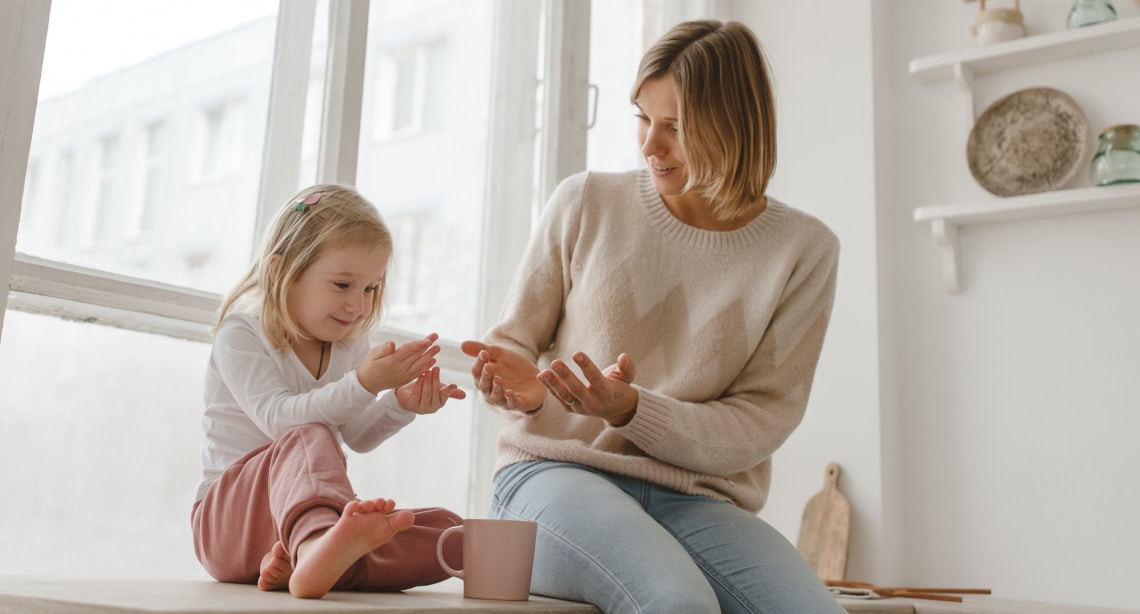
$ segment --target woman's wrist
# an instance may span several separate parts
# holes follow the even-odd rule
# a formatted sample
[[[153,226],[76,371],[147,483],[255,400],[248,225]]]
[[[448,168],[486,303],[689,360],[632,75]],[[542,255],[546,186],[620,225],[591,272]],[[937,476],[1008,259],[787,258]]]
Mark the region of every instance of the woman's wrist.
[[[621,427],[627,425],[633,419],[636,414],[639,400],[639,396],[636,388],[630,386],[626,403],[622,404],[628,408],[613,417],[606,418],[607,423],[612,427]]]

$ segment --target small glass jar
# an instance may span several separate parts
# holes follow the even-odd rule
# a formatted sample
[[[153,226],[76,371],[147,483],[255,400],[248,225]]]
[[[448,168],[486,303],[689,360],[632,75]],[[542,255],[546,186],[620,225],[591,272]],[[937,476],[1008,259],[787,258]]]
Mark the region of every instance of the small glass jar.
[[[1117,14],[1113,4],[1107,0],[1075,0],[1068,16],[1067,26],[1070,29],[1116,20]]]
[[[1092,161],[1091,176],[1093,184],[1099,186],[1127,183],[1140,182],[1140,126],[1133,124],[1121,124],[1108,127],[1099,136],[1099,148]]]

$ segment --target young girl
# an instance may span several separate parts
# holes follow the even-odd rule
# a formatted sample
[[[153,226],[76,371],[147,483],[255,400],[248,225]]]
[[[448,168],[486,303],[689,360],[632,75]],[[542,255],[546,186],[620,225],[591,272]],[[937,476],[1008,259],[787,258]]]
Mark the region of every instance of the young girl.
[[[396,347],[392,342],[370,349],[366,334],[379,317],[392,243],[390,233],[373,206],[353,189],[335,185],[317,185],[301,191],[273,219],[259,258],[222,304],[206,378],[202,453],[203,472],[192,514],[196,553],[204,568],[219,581],[257,584],[263,591],[288,587],[294,597],[319,598],[330,590],[397,590],[438,582],[446,578],[435,557],[436,538],[444,529],[462,523],[461,517],[443,508],[396,510],[394,502],[386,499],[358,500],[348,479],[342,443],[359,452],[370,451],[420,415],[436,412],[450,399],[466,396],[454,385],[442,385],[435,361],[437,335]]]

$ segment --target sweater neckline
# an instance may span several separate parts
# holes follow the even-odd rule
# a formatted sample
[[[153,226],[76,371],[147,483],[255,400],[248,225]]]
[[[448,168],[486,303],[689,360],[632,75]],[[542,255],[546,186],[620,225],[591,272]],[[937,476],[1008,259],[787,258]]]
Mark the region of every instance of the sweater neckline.
[[[675,217],[668,209],[663,199],[654,187],[648,169],[641,169],[638,182],[641,199],[652,226],[668,239],[693,248],[713,250],[736,250],[762,240],[779,222],[788,212],[787,206],[769,196],[765,210],[757,217],[741,228],[728,231],[705,230],[686,224]]]

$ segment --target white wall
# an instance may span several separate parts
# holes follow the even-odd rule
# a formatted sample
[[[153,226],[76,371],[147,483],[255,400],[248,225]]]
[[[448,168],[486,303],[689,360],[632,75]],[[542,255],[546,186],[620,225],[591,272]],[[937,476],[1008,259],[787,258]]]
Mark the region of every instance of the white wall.
[[[836,310],[806,422],[779,454],[771,500],[763,515],[794,541],[804,503],[822,487],[822,467],[832,459],[844,467],[840,487],[851,500],[855,514],[848,578],[887,584],[991,587],[1001,597],[1108,607],[1136,607],[1140,541],[1137,437],[1140,425],[1140,209],[1013,222],[964,229],[961,238],[962,293],[953,295],[943,287],[935,243],[911,218],[917,206],[991,198],[969,174],[964,154],[969,125],[956,84],[922,85],[906,72],[910,59],[976,46],[968,34],[978,5],[942,0],[827,0],[812,3],[734,2],[732,15],[756,29],[774,64],[781,103],[781,154],[773,194],[826,220],[844,242]],[[1140,123],[1140,48],[1065,60],[978,79],[976,112],[1012,91],[1035,86],[1053,86],[1071,94],[1088,114],[1092,136],[1111,123]],[[1072,0],[1039,0],[1021,5],[1030,35],[1062,30]],[[1120,18],[1140,18],[1140,6],[1117,0]],[[1083,169],[1070,188],[1091,185]]]
[[[735,14],[755,30],[770,60],[777,91],[779,142],[777,170],[770,189],[773,196],[821,218],[839,235],[842,247],[836,303],[809,410],[802,426],[775,458],[775,478],[769,502],[761,515],[795,541],[805,502],[823,487],[825,465],[834,460],[841,465],[840,487],[855,508],[849,577],[880,577],[879,567],[892,559],[878,555],[883,548],[881,439],[876,429],[881,421],[880,354],[876,260],[876,198],[872,85],[871,80],[870,13],[865,2],[835,2],[821,13],[818,3],[737,3]]]

